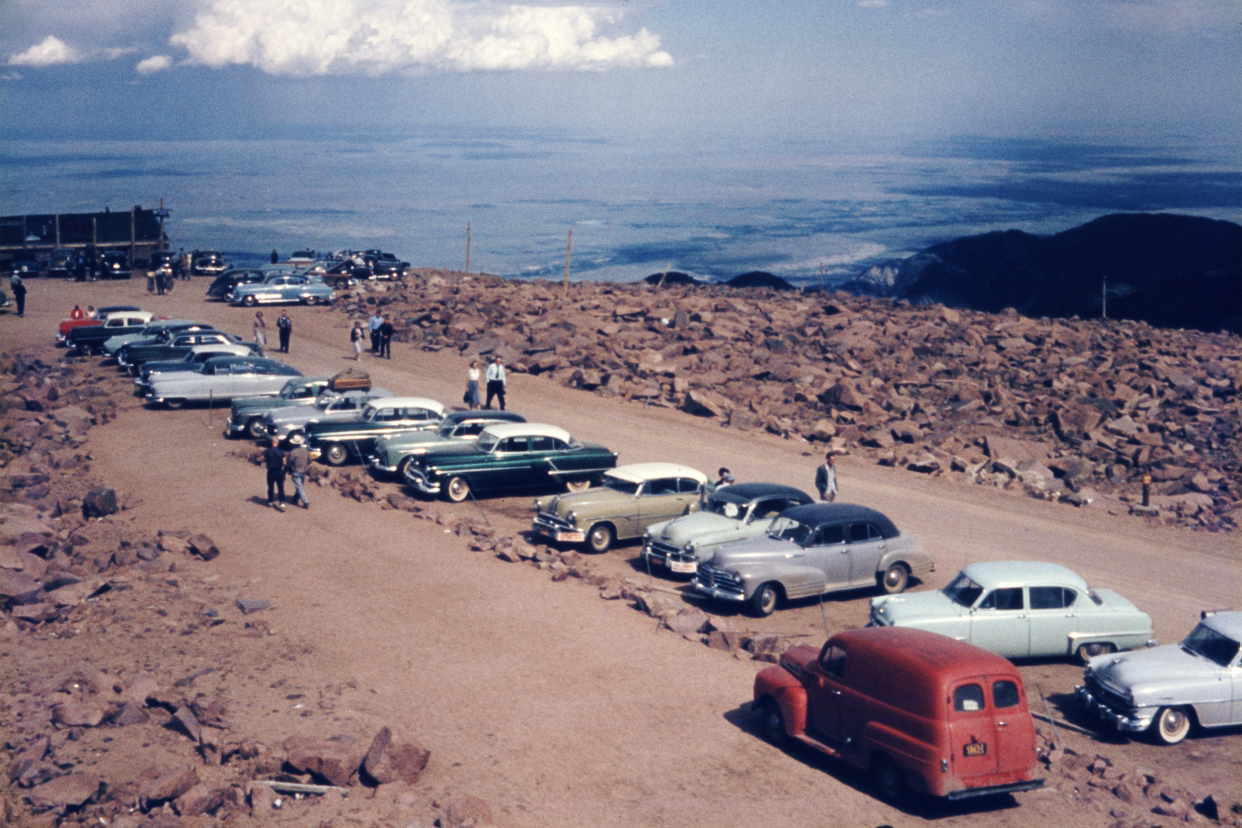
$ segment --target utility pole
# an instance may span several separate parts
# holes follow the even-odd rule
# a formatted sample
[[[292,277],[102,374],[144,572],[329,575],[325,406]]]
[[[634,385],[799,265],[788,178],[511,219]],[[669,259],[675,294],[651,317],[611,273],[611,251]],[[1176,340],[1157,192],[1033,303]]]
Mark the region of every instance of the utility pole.
[[[568,232],[567,248],[563,288],[563,293],[566,297],[568,293],[568,281],[570,265],[570,257],[572,246],[572,228],[570,228]]]
[[[466,263],[465,271],[468,276],[470,273],[471,239],[471,224],[468,220],[467,229]]]
[[[1107,319],[1107,276],[1103,274],[1102,279],[1102,319]]]

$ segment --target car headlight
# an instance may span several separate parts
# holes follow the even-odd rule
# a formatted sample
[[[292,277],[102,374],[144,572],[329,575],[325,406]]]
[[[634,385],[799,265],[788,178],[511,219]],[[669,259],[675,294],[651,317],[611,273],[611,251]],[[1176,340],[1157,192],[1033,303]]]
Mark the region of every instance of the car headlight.
[[[697,548],[698,545],[696,541],[688,541],[683,547],[684,551],[689,554],[693,554]]]
[[[643,532],[643,539],[644,543],[649,543],[651,539],[651,534],[649,528],[645,528]]]
[[[575,512],[571,510],[566,514],[565,519],[571,524],[576,525],[576,517]]]

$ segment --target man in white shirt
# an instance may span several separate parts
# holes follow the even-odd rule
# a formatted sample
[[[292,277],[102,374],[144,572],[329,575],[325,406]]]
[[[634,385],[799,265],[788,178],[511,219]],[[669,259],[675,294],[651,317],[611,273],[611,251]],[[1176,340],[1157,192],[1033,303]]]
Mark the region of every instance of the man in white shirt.
[[[487,392],[485,408],[491,409],[493,397],[498,397],[500,410],[505,410],[506,375],[502,359],[498,354],[492,363],[488,365],[486,373],[486,386]]]
[[[384,319],[377,310],[369,321],[369,328],[371,344],[371,354],[379,354],[380,350],[380,329],[383,324]]]

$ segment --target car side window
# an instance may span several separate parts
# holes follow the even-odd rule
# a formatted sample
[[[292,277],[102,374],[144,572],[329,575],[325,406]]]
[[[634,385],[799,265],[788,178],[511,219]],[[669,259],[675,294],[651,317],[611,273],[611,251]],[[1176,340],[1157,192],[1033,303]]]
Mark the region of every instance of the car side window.
[[[957,687],[954,691],[954,710],[960,712],[978,712],[985,709],[984,695],[981,686],[977,684],[968,684]]]
[[[647,493],[654,496],[676,494],[678,490],[677,485],[677,480],[674,478],[665,478],[652,480],[648,482]]]
[[[1065,593],[1070,593],[1072,601],[1073,591],[1061,587],[1033,586],[1029,588],[1031,609],[1035,610],[1042,609],[1059,609],[1067,606]]]
[[[843,679],[847,654],[844,648],[838,645],[831,645],[823,654],[821,661],[821,665],[825,672],[834,677],[839,679]]]
[[[467,436],[477,436],[484,429],[484,423],[479,422],[475,423],[464,423],[459,426],[454,433],[454,436],[464,437]]]
[[[1010,680],[999,680],[994,682],[992,687],[993,695],[993,704],[996,709],[1002,709],[1017,706],[1020,701],[1020,696],[1016,683]]]
[[[551,451],[553,448],[553,439],[549,436],[530,436],[530,451]]]
[[[821,526],[817,531],[814,539],[812,545],[817,546],[822,546],[842,544],[845,542],[845,526],[840,524],[833,524],[835,525]]]
[[[850,533],[849,538],[851,543],[866,542],[868,539],[868,526],[864,523],[850,525]]]
[[[554,437],[550,438],[551,442],[552,450],[559,451],[566,451],[570,449],[570,446],[562,440]]]
[[[762,500],[756,503],[752,511],[751,516],[753,520],[766,519],[774,517],[787,508],[785,499],[781,498]]]
[[[511,437],[504,441],[500,451],[511,452],[523,452],[527,450],[527,437],[522,436],[520,437]]]
[[[678,483],[679,493],[695,493],[699,492],[701,487],[699,481],[692,478],[679,478]]]
[[[1020,610],[1024,608],[1023,596],[1021,587],[997,589],[988,594],[979,605],[981,609],[1011,610]]]

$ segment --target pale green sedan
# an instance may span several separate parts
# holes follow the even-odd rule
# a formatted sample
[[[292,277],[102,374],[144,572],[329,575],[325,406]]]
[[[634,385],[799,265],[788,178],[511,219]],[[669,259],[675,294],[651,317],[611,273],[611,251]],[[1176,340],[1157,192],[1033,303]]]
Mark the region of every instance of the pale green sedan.
[[[970,563],[941,591],[883,596],[872,600],[869,626],[917,627],[962,640],[1008,658],[1078,656],[1081,660],[1108,652],[1146,646],[1152,639],[1152,619],[1118,594],[1107,589],[1093,590],[1081,576],[1058,564],[1024,561]]]

